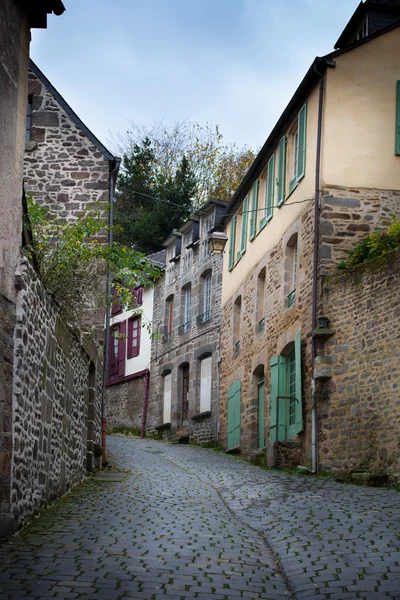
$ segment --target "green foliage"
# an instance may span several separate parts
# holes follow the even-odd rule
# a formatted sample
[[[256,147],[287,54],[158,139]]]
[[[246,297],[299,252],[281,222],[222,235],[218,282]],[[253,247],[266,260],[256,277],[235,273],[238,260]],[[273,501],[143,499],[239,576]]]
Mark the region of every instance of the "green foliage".
[[[120,227],[116,238],[121,242],[139,249],[147,253],[159,250],[163,242],[174,228],[178,228],[190,214],[193,208],[192,199],[195,188],[195,178],[189,166],[187,158],[183,156],[174,173],[166,173],[159,169],[156,159],[156,155],[151,141],[146,137],[141,143],[134,146],[130,155],[125,154],[123,158],[123,170],[120,176],[116,197],[115,220]]]
[[[108,268],[116,282],[118,301],[127,308],[140,312],[135,303],[132,289],[139,285],[150,285],[161,275],[159,269],[150,263],[143,254],[134,251],[116,242],[111,247],[105,243],[108,237],[109,229],[101,210],[87,210],[72,223],[64,220],[49,218],[47,211],[28,196],[27,200],[29,220],[26,225],[32,232],[32,244],[24,249],[29,259],[35,256],[39,271],[40,278],[46,287],[56,298],[68,319],[72,324],[77,324],[81,321],[85,308],[98,308],[110,305],[111,300],[106,297],[105,281]]]
[[[178,228],[187,218],[192,210],[198,208],[211,198],[228,201],[237,188],[255,157],[255,153],[246,147],[239,148],[235,145],[227,146],[218,127],[212,127],[208,123],[204,126],[184,121],[165,127],[163,123],[156,123],[148,129],[133,124],[125,137],[119,141],[119,151],[123,156],[123,168],[119,179],[116,208],[116,220],[121,226],[124,232],[118,236],[119,241],[128,244],[134,244],[136,248],[147,252],[159,250],[162,243],[174,228]]]
[[[382,256],[400,247],[400,219],[394,216],[391,224],[387,229],[379,230],[377,232],[370,234],[349,252],[349,262],[341,261],[338,265],[338,270],[347,270],[355,267],[363,263],[368,260]]]
[[[141,429],[139,427],[117,426],[113,426],[115,427],[107,428],[107,435],[109,435],[118,434],[127,436],[140,437],[141,433]]]

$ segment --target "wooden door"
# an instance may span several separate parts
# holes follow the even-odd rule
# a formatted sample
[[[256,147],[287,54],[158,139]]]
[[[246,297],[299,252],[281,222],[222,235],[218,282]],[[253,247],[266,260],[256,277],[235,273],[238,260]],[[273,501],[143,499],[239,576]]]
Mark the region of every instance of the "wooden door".
[[[228,393],[228,432],[227,446],[229,450],[240,446],[240,432],[241,388],[241,380],[236,380],[231,386]]]
[[[189,378],[189,366],[185,366],[182,370],[182,421],[184,422],[188,420],[188,414],[189,410],[188,403]]]
[[[258,385],[258,448],[261,449],[265,447],[265,425],[264,402],[264,380],[261,380]]]

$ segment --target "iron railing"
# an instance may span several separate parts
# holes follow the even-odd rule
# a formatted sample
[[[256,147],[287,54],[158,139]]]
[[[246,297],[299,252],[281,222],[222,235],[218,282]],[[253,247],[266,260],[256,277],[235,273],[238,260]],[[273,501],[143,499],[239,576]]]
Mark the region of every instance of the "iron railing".
[[[211,310],[209,310],[197,316],[197,323],[203,323],[212,319],[212,314]]]
[[[182,334],[190,330],[191,328],[191,321],[187,321],[186,323],[182,324],[178,327],[178,334]]]
[[[263,317],[258,323],[258,333],[260,333],[264,331],[265,325],[265,317]]]
[[[294,305],[296,298],[296,287],[287,297],[287,307],[289,308]]]

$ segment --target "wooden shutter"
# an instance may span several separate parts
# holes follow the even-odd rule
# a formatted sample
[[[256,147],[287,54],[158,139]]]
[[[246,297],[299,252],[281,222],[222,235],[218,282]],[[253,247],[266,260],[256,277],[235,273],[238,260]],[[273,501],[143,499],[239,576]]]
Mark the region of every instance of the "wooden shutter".
[[[227,444],[228,450],[240,446],[240,398],[241,382],[240,380],[236,380],[229,389],[228,396],[228,437]]]
[[[248,214],[249,196],[246,196],[243,203],[242,212],[241,235],[241,243],[240,252],[241,256],[246,250],[247,238]]]
[[[235,262],[235,246],[236,224],[236,216],[237,215],[233,216],[230,222],[229,248],[228,267],[229,272],[233,269]]]
[[[286,165],[286,147],[287,141],[285,136],[280,139],[278,150],[278,165],[277,188],[277,205],[280,206],[282,205],[285,199],[285,187]]]
[[[266,209],[266,214],[267,222],[273,215],[274,196],[275,182],[275,155],[273,154],[269,160],[268,164],[267,181],[267,186]]]
[[[141,317],[131,317],[128,322],[128,344],[127,357],[128,359],[133,358],[139,355],[140,351],[141,324]]]
[[[120,322],[119,331],[118,354],[118,373],[119,377],[123,377],[125,374],[125,366],[126,344],[126,321]]]
[[[254,184],[252,190],[252,207],[250,215],[250,242],[254,239],[256,234],[257,216],[258,201],[259,185],[259,179]]]
[[[163,423],[171,423],[171,373],[169,373],[164,376],[164,387],[163,410]]]
[[[211,409],[211,385],[212,381],[211,377],[212,369],[212,358],[211,356],[201,360],[201,365],[200,398],[200,413],[212,410]]]
[[[306,120],[307,114],[306,105],[305,103],[299,112],[298,117],[298,150],[297,173],[297,181],[299,181],[305,174],[306,148]]]
[[[286,359],[282,356],[271,356],[270,367],[270,387],[270,443],[276,442],[277,411],[277,403],[279,402],[279,431],[278,440],[282,441],[286,439],[286,411],[287,401],[277,399],[278,396],[287,396],[286,385]]]
[[[395,153],[396,155],[400,155],[400,80],[398,80],[396,84],[396,110],[395,133]]]
[[[295,433],[297,434],[303,430],[302,398],[302,389],[301,366],[301,332],[299,332],[295,339],[295,352],[296,374],[296,401],[296,414]]]

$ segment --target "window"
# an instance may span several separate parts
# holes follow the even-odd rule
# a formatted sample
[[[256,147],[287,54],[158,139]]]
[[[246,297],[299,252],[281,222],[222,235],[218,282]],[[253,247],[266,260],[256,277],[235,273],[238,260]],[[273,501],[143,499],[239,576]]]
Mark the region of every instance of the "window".
[[[257,279],[256,302],[256,333],[260,333],[264,331],[265,325],[264,306],[265,292],[266,270],[265,266],[260,272]]]
[[[240,351],[240,345],[241,323],[241,307],[242,301],[241,296],[238,296],[235,301],[234,305],[233,324],[233,336],[234,350],[237,355]]]
[[[300,180],[304,177],[305,173],[306,140],[306,103],[298,113],[297,121],[289,133],[289,138],[291,142],[290,155],[290,174],[291,178],[289,182],[289,194],[294,190]]]
[[[252,189],[251,198],[251,202],[250,225],[250,242],[255,238],[257,226],[257,213],[258,205],[259,183],[258,179],[254,184]]]
[[[267,170],[266,176],[265,199],[265,213],[263,217],[260,222],[260,229],[272,218],[273,214],[274,195],[275,185],[275,155],[273,154],[269,160]]]
[[[230,387],[228,393],[228,415],[227,438],[227,446],[228,450],[240,447],[241,408],[241,380],[236,380]]]
[[[166,373],[163,378],[164,379],[163,384],[163,424],[171,423],[171,373]]]
[[[210,355],[209,357],[203,358],[200,362],[200,413],[210,411],[211,409],[211,398],[212,376],[212,358]]]
[[[167,249],[166,256],[166,281],[167,285],[169,285],[173,283],[175,279],[175,270],[174,263],[172,262],[175,257],[176,253],[176,246],[175,244],[171,246],[170,245]]]
[[[26,139],[28,142],[31,138],[31,134],[32,116],[32,109],[33,95],[30,94],[28,97],[28,101],[26,119]]]
[[[119,284],[117,282],[112,288],[112,296],[111,315],[114,316],[121,313],[122,313],[123,308],[118,293],[118,288]]]
[[[288,353],[271,357],[271,380],[270,403],[270,442],[281,441],[291,439],[303,430],[302,399],[301,370],[301,335],[299,331],[294,343],[289,345]]]
[[[182,291],[183,315],[182,314],[183,319],[183,323],[179,326],[178,331],[179,334],[184,333],[190,330],[191,326],[191,287],[187,285]]]
[[[208,243],[208,238],[210,230],[214,227],[214,219],[215,215],[212,213],[202,218],[202,254],[203,258],[207,258],[211,255]]]
[[[141,318],[138,316],[132,317],[128,320],[128,343],[127,358],[129,359],[138,356],[140,352],[140,346],[141,324]]]
[[[192,250],[186,247],[192,242],[192,230],[189,231],[183,234],[182,241],[183,251],[182,272],[187,272],[191,269],[192,263]]]
[[[396,155],[400,155],[400,81],[399,79],[396,83],[396,111],[395,134],[395,153]]]
[[[368,36],[368,17],[366,17],[366,18],[357,32],[355,37],[355,41],[358,41]]]
[[[109,358],[108,379],[111,380],[124,376],[125,372],[125,356],[126,338],[125,340],[126,332],[126,321],[114,325],[110,328],[109,349]]]
[[[132,298],[134,303],[138,306],[142,305],[143,303],[143,288],[141,287],[137,287],[139,288],[135,288],[132,292]]]
[[[174,298],[175,297],[171,296],[167,299],[166,304],[166,334],[164,337],[164,341],[168,341],[171,338],[173,330],[174,303]]]
[[[230,221],[229,242],[228,270],[231,271],[235,264],[235,248],[236,228],[236,224],[237,218],[235,214]]]
[[[211,319],[211,305],[212,283],[212,277],[211,273],[208,273],[202,277],[202,294],[203,292],[202,301],[202,314],[200,314],[197,320],[202,323],[207,321]]]
[[[297,272],[298,262],[298,246],[297,242],[298,236],[296,232],[290,239],[285,250],[285,288],[286,306],[289,308],[294,305],[296,298]]]

